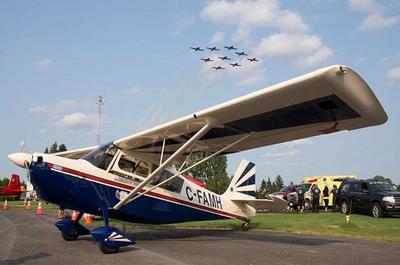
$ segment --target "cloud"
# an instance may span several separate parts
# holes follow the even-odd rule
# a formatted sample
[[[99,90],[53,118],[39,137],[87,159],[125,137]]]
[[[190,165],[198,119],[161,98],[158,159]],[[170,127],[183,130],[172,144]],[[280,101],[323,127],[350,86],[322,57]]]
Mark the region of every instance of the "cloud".
[[[321,39],[317,34],[309,34],[310,29],[298,12],[288,9],[282,9],[278,0],[271,0],[241,1],[229,2],[224,0],[222,1],[209,1],[201,12],[201,17],[212,22],[230,26],[235,28],[231,39],[236,43],[246,46],[252,46],[256,43],[254,50],[255,54],[260,57],[290,57],[295,58],[295,67],[310,67],[319,64],[328,59],[332,56],[333,52]],[[252,41],[252,32],[258,29],[271,29],[281,31],[264,37],[257,41]],[[256,75],[249,79],[256,80]]]
[[[274,34],[266,38],[263,38],[258,46],[254,50],[257,56],[282,57],[288,57],[297,58],[294,65],[300,68],[307,68],[318,64],[328,59],[333,55],[333,51],[326,46],[324,46],[319,36],[306,34],[293,34],[282,33],[278,34]]]
[[[216,32],[215,32],[212,38],[211,42],[217,44],[222,43],[224,41],[225,37],[225,33],[220,31]]]
[[[94,110],[96,105],[88,101],[80,101],[69,99],[62,99],[49,106],[45,105],[30,107],[29,112],[44,117],[48,120],[50,125],[58,127],[65,128],[72,130],[87,129],[91,131],[94,129],[97,124],[97,114],[86,114],[82,111]]]
[[[391,69],[387,72],[386,76],[388,79],[394,83],[400,84],[400,67],[396,67]]]
[[[194,22],[194,17],[192,16],[190,17],[186,17],[178,19],[174,24],[174,28],[172,32],[171,31],[171,35],[176,36],[180,35],[187,27],[191,26]]]
[[[52,64],[52,60],[48,58],[44,58],[44,59],[38,61],[34,63],[37,69],[44,71],[49,69],[50,65]]]
[[[217,23],[222,23],[226,25],[236,26],[237,29],[234,35],[233,39],[237,41],[245,41],[250,35],[252,30],[256,28],[270,27],[277,28],[285,32],[304,32],[308,30],[308,26],[304,22],[301,16],[295,11],[285,9],[285,10],[280,9],[279,2],[275,0],[240,1],[230,2],[224,0],[222,1],[209,1],[201,13],[202,18]]]
[[[271,147],[271,151],[264,154],[266,161],[264,164],[270,165],[291,164],[303,164],[304,162],[303,158],[301,157],[302,153],[302,149],[314,143],[312,140],[306,138],[280,144],[272,148]]]
[[[142,93],[142,89],[136,86],[135,86],[128,88],[126,91],[127,94],[138,94]]]
[[[385,17],[382,15],[383,9],[383,5],[377,4],[375,0],[349,0],[349,5],[350,9],[358,12],[367,13],[368,15],[363,20],[359,28],[360,30],[365,31],[369,31],[376,30],[392,26],[399,22],[400,20],[399,16]]]
[[[359,28],[361,30],[367,31],[371,30],[375,30],[388,27],[394,25],[399,22],[399,17],[383,17],[382,14],[378,13],[372,13],[374,14],[369,14],[363,21]]]
[[[85,114],[80,112],[76,112],[74,113],[68,114],[61,118],[56,124],[57,126],[68,129],[73,130],[90,129],[94,129],[96,126],[98,121],[97,116],[96,114]]]

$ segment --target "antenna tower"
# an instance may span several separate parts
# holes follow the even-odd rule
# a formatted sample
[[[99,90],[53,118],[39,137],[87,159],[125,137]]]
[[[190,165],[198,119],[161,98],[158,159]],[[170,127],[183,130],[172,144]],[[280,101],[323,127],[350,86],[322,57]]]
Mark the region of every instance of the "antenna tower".
[[[98,124],[96,138],[97,136],[97,143],[99,146],[100,142],[100,136],[101,124],[102,108],[104,104],[102,95],[101,97],[100,95],[99,98],[96,104],[98,105]]]

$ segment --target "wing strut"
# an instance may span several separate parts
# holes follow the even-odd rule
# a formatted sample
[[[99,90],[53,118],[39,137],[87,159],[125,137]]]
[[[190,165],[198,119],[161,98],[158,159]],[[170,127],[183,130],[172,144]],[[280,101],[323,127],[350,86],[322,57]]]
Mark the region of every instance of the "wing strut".
[[[189,167],[181,171],[183,164],[181,167],[178,171],[178,173],[174,175],[154,186],[142,193],[141,193],[128,202],[130,202],[137,199],[158,187],[166,183],[176,177],[199,165],[205,162],[213,157],[230,148],[237,144],[246,139],[251,135],[247,134],[234,142],[214,153],[205,158]]]
[[[197,132],[184,144],[176,151],[164,162],[133,190],[123,199],[114,206],[113,209],[116,210],[120,209],[123,206],[132,198],[145,186],[155,177],[156,177],[158,173],[169,165],[174,159],[180,155],[192,144],[196,141],[198,140],[212,128],[213,124],[212,122],[207,121],[207,123]]]

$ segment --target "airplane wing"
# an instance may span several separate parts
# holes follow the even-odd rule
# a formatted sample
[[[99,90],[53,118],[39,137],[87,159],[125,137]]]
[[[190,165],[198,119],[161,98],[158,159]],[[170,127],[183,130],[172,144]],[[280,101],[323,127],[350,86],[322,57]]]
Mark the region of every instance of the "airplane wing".
[[[165,158],[171,155],[207,124],[212,124],[211,128],[198,140],[193,150],[189,149],[179,155],[176,159],[183,161],[189,152],[200,154],[212,154],[231,144],[246,135],[246,139],[224,151],[224,153],[232,153],[294,140],[314,136],[331,133],[343,130],[352,130],[384,123],[387,119],[387,115],[378,100],[362,77],[349,67],[334,65],[310,73],[229,101],[147,130],[114,141],[114,144],[126,152],[158,163],[163,147]]]
[[[287,208],[287,201],[284,200],[278,197],[271,195],[270,194],[270,199],[232,199],[233,202],[247,204],[252,207],[256,210],[279,211],[283,210]]]
[[[92,150],[98,147],[99,146],[91,146],[93,147],[89,147],[77,149],[67,151],[56,153],[55,154],[55,155],[72,159],[77,159],[88,153]]]

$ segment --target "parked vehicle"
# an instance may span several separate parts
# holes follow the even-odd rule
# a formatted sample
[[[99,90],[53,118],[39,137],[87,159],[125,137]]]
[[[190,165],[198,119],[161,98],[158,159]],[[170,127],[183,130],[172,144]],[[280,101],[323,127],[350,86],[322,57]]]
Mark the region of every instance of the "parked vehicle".
[[[368,213],[377,218],[392,214],[400,214],[400,192],[396,191],[393,186],[387,183],[370,180],[344,180],[339,189],[339,199],[343,213],[345,214],[350,206],[350,211],[354,211],[362,213]]]
[[[287,195],[292,191],[293,187],[293,186],[288,185],[290,186],[287,186],[283,187],[280,191],[272,193],[272,195],[279,197],[285,200],[287,200]]]
[[[354,176],[344,175],[346,176],[318,176],[304,177],[303,179],[303,183],[305,194],[305,209],[311,209],[311,201],[312,193],[311,191],[313,184],[318,184],[318,186],[322,191],[326,185],[327,186],[328,186],[330,192],[333,188],[333,184],[339,187],[343,180],[350,179],[355,179],[358,177]],[[328,207],[333,206],[333,197],[331,193],[329,196]],[[323,198],[321,197],[320,201],[320,205],[323,206],[324,205]]]

